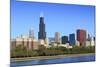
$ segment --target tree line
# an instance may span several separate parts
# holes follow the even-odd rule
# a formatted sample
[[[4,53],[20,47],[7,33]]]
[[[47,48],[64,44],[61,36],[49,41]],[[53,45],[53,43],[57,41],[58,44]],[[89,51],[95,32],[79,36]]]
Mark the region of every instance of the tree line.
[[[90,46],[86,47],[80,46],[73,46],[73,48],[68,48],[60,46],[56,46],[56,47],[53,46],[49,48],[44,47],[46,46],[40,45],[39,48],[37,50],[31,49],[27,49],[27,47],[23,47],[22,45],[18,45],[18,46],[15,47],[17,48],[11,49],[11,58],[15,58],[26,57],[30,57],[43,56],[49,56],[62,55],[72,54],[76,54],[89,53],[95,53],[95,46]]]

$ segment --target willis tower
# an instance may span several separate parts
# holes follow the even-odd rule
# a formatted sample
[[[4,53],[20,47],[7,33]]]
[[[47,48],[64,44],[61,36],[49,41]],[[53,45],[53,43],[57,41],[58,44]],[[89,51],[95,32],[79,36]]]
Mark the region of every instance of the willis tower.
[[[43,15],[41,14],[40,18],[39,29],[38,35],[38,39],[42,39],[45,40],[46,36],[45,28],[44,19]]]

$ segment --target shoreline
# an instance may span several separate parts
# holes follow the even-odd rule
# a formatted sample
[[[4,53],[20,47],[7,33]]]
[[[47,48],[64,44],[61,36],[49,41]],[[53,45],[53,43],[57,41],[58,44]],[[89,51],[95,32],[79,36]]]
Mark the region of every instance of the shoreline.
[[[57,59],[69,57],[78,57],[82,56],[95,55],[95,53],[86,53],[82,54],[70,54],[62,55],[50,56],[41,56],[33,57],[29,57],[17,58],[13,58],[9,59],[12,61],[10,62],[15,62],[26,61],[37,60],[50,59]]]

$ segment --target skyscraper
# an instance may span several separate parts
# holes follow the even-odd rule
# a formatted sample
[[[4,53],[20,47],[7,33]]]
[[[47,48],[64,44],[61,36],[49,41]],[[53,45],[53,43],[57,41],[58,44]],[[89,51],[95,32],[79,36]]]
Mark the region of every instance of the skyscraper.
[[[89,33],[88,36],[88,40],[92,39],[91,38]]]
[[[64,44],[68,43],[68,36],[62,36],[61,41],[62,39],[62,44]]]
[[[31,27],[31,29],[29,29],[29,38],[34,38],[34,31]]]
[[[86,30],[80,29],[78,29],[77,32],[77,41],[79,41],[80,45],[81,46],[85,46],[86,44]]]
[[[55,42],[59,44],[61,43],[61,37],[59,32],[55,32]]]
[[[42,39],[45,40],[46,36],[45,28],[44,19],[43,15],[41,15],[40,18],[39,30],[38,35],[38,39]]]
[[[90,41],[91,39],[91,37],[89,33],[87,35],[87,41]]]
[[[72,45],[70,46],[75,45],[75,34],[73,33],[71,34],[69,34],[69,44]]]

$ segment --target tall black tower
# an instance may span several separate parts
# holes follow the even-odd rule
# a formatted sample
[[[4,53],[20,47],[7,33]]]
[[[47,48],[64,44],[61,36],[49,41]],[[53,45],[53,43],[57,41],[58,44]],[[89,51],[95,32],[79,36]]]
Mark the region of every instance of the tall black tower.
[[[38,39],[45,39],[46,37],[45,26],[44,21],[44,17],[42,16],[40,16],[40,20],[39,29],[38,35]]]

